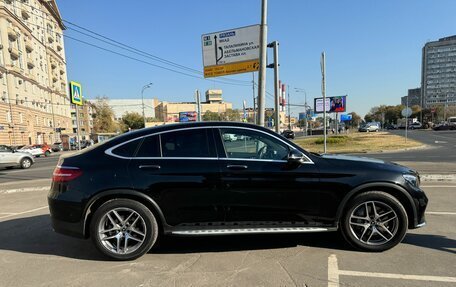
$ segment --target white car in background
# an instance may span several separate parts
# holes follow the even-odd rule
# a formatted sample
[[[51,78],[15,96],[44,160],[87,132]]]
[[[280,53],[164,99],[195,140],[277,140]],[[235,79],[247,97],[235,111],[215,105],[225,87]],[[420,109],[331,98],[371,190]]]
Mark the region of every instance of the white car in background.
[[[44,155],[44,152],[42,148],[35,146],[25,146],[20,149],[16,151],[19,152],[25,152],[30,154],[34,156],[34,157],[38,157]]]
[[[33,156],[29,153],[25,152],[20,152],[14,151],[11,147],[3,145],[0,145],[0,167],[8,168],[19,167],[23,169],[26,169],[32,166],[34,162]]]

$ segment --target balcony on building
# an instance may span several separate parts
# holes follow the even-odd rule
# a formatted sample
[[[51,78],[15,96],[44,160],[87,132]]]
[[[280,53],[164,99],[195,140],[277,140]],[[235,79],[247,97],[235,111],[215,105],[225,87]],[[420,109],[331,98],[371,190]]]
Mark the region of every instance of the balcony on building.
[[[62,75],[66,73],[65,72],[63,68],[60,68],[59,72],[61,76]]]
[[[60,44],[62,43],[57,43],[57,50],[60,51],[63,49],[62,45]]]
[[[16,31],[11,27],[8,27],[7,29],[8,37],[12,40],[14,41],[17,40],[18,36]]]
[[[25,44],[25,48],[28,53],[32,52],[33,50],[33,46],[28,40]]]
[[[53,69],[55,69],[57,67],[57,63],[53,60],[50,61],[51,67]]]
[[[53,75],[52,78],[52,80],[54,83],[58,81],[58,80],[57,76]]]
[[[24,19],[24,20],[28,20],[30,17],[30,13],[26,10],[28,9],[22,8],[21,12],[22,16]]]
[[[35,64],[34,64],[32,59],[31,58],[27,58],[27,66],[29,69],[33,69],[35,66]]]
[[[53,35],[49,33],[47,37],[48,37],[48,39],[49,43],[53,43],[54,41],[54,36]]]
[[[17,60],[19,57],[19,51],[18,49],[14,47],[9,47],[11,48],[8,48],[9,53],[10,51],[11,58],[14,58],[12,59]]]

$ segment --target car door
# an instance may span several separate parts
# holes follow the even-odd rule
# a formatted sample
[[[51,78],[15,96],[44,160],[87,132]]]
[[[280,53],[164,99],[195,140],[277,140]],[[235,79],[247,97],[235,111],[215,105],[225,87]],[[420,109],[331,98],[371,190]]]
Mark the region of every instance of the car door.
[[[309,226],[314,225],[317,219],[320,207],[319,198],[319,175],[318,170],[314,163],[306,156],[302,165],[290,165],[287,159],[290,150],[295,148],[279,137],[266,132],[249,128],[220,128],[217,140],[221,151],[220,158],[221,181],[224,188],[224,195],[227,213],[226,221],[233,222],[275,222],[291,222]],[[233,141],[225,140],[229,138],[237,138]]]
[[[178,225],[215,222],[221,222],[224,218],[224,212],[220,205],[220,197],[218,193],[220,189],[220,177],[212,131],[209,127],[192,129],[173,130],[150,136],[145,137],[135,157],[130,161],[129,170],[134,187],[147,193],[158,203],[164,214],[168,225]]]

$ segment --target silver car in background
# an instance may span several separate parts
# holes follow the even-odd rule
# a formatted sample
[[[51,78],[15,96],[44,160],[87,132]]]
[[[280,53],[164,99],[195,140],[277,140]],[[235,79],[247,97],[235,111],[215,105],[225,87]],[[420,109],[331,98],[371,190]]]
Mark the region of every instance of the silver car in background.
[[[0,168],[8,168],[19,167],[23,169],[30,168],[34,163],[34,157],[31,153],[16,151],[10,147],[5,145],[0,145]]]

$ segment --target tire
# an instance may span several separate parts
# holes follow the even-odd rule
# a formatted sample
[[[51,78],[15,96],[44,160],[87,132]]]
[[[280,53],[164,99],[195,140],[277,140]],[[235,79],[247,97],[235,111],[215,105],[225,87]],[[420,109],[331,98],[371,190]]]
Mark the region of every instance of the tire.
[[[401,242],[405,236],[408,228],[408,219],[406,211],[400,202],[394,197],[387,193],[379,191],[370,191],[355,196],[347,205],[340,223],[342,235],[348,243],[357,249],[365,251],[376,252],[381,252],[389,249],[395,246]],[[380,216],[375,218],[374,213],[374,207]],[[368,214],[370,219],[366,219]]]
[[[45,156],[46,157],[47,157],[51,155],[51,152],[47,150],[47,152],[46,150],[44,154]]]
[[[20,167],[23,169],[27,169],[31,167],[33,163],[33,161],[29,158],[26,157],[24,158],[20,161]]]
[[[157,222],[152,212],[145,206],[137,201],[126,199],[113,199],[105,203],[96,210],[90,225],[90,232],[92,240],[97,248],[102,254],[115,260],[132,260],[140,257],[148,252],[156,242],[158,237],[159,231]],[[130,217],[125,224],[120,222],[119,217],[116,217],[114,211],[124,220]],[[126,240],[128,245],[127,252],[122,251]],[[108,232],[99,232],[102,230],[113,230]],[[114,238],[108,239],[118,235],[121,239]],[[113,225],[111,220],[114,220],[117,226]]]

